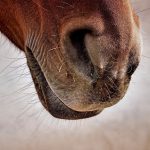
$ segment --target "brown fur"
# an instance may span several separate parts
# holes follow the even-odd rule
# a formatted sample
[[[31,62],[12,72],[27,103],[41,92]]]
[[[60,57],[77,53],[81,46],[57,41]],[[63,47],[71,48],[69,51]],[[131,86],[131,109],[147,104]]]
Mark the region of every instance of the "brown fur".
[[[64,0],[28,0],[24,1],[20,0],[0,0],[0,31],[7,36],[9,40],[13,42],[17,47],[25,53],[34,83],[40,99],[45,108],[55,117],[67,119],[76,119],[90,117],[99,113],[106,107],[113,105],[123,97],[127,89],[131,76],[138,65],[140,57],[140,35],[139,30],[140,26],[138,18],[132,9],[129,0]]]

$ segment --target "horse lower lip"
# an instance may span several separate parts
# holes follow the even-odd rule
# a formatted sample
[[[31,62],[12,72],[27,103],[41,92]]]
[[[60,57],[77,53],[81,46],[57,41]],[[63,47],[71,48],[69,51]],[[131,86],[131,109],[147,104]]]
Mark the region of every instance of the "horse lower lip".
[[[43,74],[41,69],[33,55],[30,49],[28,49],[26,53],[28,62],[28,67],[29,65],[30,70],[35,86],[36,89],[40,100],[42,104],[50,114],[57,118],[62,119],[67,119],[71,120],[87,118],[94,116],[100,113],[101,111],[99,110],[87,112],[80,112],[73,110],[64,104],[54,93],[50,88]],[[38,72],[39,77],[36,77],[35,74],[37,74],[37,70]]]

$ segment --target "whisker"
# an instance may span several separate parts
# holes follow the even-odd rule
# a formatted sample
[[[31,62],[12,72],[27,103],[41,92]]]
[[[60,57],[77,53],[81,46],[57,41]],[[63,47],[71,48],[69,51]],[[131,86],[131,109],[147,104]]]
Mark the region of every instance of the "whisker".
[[[11,65],[18,61],[19,60],[14,60],[12,61],[0,71],[0,74],[7,70]]]
[[[5,56],[6,59],[13,60],[23,60],[24,59],[25,61],[26,57],[19,58],[13,57],[7,57]]]
[[[150,8],[146,8],[146,9],[141,10],[137,12],[137,14],[145,12],[150,10]]]
[[[150,59],[150,57],[148,56],[142,55],[142,57]]]
[[[30,109],[33,108],[34,105],[29,105],[28,103],[26,107],[25,105],[25,107],[21,113],[16,117],[18,119],[24,115],[25,113],[29,112]]]
[[[73,8],[75,7],[71,4],[65,1],[62,2],[62,3],[71,7]]]
[[[4,72],[2,72],[0,76],[3,77],[1,76],[5,76],[16,71],[21,71],[25,69],[26,68],[22,69],[23,66],[27,67],[26,66],[26,64],[23,64],[17,67],[10,67],[8,68],[12,68],[14,69],[10,71],[5,73],[6,69]]]
[[[54,48],[53,48],[47,51],[49,52],[59,49],[61,47],[56,47]]]
[[[62,6],[57,6],[55,7],[64,9],[64,7]]]
[[[61,72],[62,68],[65,63],[66,62],[63,62],[60,67],[58,71],[59,72]]]
[[[31,1],[39,7],[48,12],[49,12],[48,9],[45,8],[38,3],[33,0]]]
[[[18,89],[14,91],[9,94],[1,96],[3,97],[1,98],[8,97],[17,93],[22,93],[24,91],[28,90],[29,88],[33,88],[34,90],[34,87],[30,87],[33,85],[33,81],[30,82],[26,85],[21,88]]]

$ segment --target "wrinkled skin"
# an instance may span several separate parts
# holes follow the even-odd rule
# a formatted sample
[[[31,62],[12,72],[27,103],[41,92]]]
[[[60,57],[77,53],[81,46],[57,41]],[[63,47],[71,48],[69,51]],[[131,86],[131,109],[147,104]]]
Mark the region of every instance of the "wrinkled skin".
[[[132,9],[129,0],[54,0],[0,0],[0,31],[13,43],[21,50],[25,53],[30,71],[40,100],[44,107],[55,117],[63,119],[80,119],[90,117],[98,114],[105,108],[116,104],[125,94],[129,84],[131,77],[138,65],[140,58],[140,29],[139,20]]]

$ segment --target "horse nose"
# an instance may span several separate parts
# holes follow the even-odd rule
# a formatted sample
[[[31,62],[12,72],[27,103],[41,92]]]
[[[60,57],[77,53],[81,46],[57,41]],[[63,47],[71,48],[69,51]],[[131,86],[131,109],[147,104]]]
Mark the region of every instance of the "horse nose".
[[[92,78],[97,78],[97,70],[102,68],[103,64],[100,59],[99,54],[100,56],[100,51],[99,38],[102,34],[104,30],[104,25],[102,19],[99,17],[91,17],[87,18],[81,18],[69,19],[71,20],[65,22],[61,29],[61,44],[65,53],[65,55],[70,64],[80,73]]]

